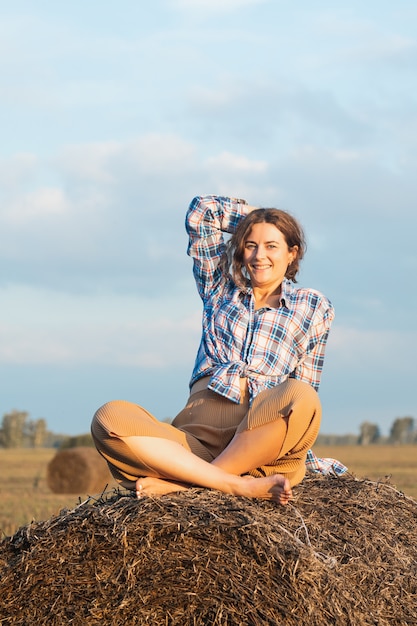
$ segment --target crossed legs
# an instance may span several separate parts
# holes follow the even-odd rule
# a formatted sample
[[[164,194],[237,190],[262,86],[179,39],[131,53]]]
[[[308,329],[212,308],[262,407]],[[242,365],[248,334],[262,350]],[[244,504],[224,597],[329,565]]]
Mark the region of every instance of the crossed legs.
[[[289,479],[279,471],[279,462],[275,470],[275,462],[295,449],[301,450],[300,465],[304,463],[303,446],[312,443],[306,441],[306,433],[311,431],[310,427],[315,415],[320,422],[320,413],[317,409],[317,394],[305,383],[292,381],[258,396],[230,442],[213,458],[206,454],[200,442],[196,442],[200,448],[193,446],[193,438],[186,434],[186,425],[178,429],[170,425],[162,425],[136,405],[124,404],[130,411],[129,427],[124,426],[116,436],[118,416],[122,408],[116,403],[110,403],[99,409],[115,415],[110,434],[126,447],[126,457],[132,457],[130,464],[134,466],[130,473],[141,477],[134,482],[138,494],[157,495],[185,489],[192,484],[219,490],[226,493],[251,497],[268,498],[286,505],[291,496],[291,489]],[[255,479],[244,474],[264,465],[272,466],[272,474]],[[119,464],[116,455],[102,453],[100,440],[95,438],[97,447],[110,464]],[[132,431],[130,424],[133,420],[135,427]],[[133,419],[133,408],[136,412],[136,419]]]
[[[151,437],[134,436],[121,438],[135,454],[158,474],[161,478],[151,476],[140,478],[136,481],[136,489],[138,496],[145,495],[160,495],[185,489],[192,485],[196,485],[216,489],[225,493],[253,498],[263,498],[278,501],[282,504],[286,504],[291,496],[291,490],[289,482],[284,476],[278,474],[256,479],[250,476],[241,476],[223,469],[214,461],[210,463],[200,458],[177,442]]]

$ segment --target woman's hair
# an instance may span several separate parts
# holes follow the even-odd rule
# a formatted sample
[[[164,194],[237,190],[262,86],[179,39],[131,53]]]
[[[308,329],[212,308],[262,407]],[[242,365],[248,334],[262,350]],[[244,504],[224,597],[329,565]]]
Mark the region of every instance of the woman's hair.
[[[227,243],[226,252],[226,257],[224,261],[226,271],[231,273],[236,284],[241,287],[246,287],[249,283],[249,279],[245,276],[243,258],[244,254],[245,244],[254,224],[261,223],[266,223],[273,224],[283,235],[290,251],[296,245],[298,248],[296,257],[288,267],[285,276],[296,284],[296,278],[299,268],[299,264],[305,253],[306,249],[306,243],[304,233],[302,227],[294,217],[287,212],[276,208],[260,208],[252,211],[244,218],[239,223],[235,232]]]

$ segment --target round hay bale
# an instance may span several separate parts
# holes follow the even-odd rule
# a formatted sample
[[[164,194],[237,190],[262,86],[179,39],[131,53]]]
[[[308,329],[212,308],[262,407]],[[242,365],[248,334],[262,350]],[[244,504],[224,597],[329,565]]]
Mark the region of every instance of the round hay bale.
[[[65,494],[93,494],[102,493],[110,482],[113,482],[107,463],[93,447],[76,447],[58,451],[57,453],[49,463],[47,467],[47,483],[49,487],[54,493]]]
[[[154,499],[140,499],[121,493],[87,502],[48,521],[30,524],[0,543],[0,617],[8,624],[88,625],[217,626],[329,626],[403,626],[417,623],[417,502],[402,495],[391,486],[353,478],[307,478],[296,488],[294,501],[286,508],[264,501],[252,501],[207,490],[195,489]]]

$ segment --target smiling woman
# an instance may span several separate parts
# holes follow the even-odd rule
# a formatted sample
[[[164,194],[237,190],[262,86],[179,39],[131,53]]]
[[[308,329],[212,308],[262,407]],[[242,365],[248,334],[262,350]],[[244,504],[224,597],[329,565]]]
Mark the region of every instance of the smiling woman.
[[[292,494],[291,487],[302,481],[307,468],[342,473],[347,469],[334,461],[321,463],[310,450],[318,434],[321,417],[321,407],[317,392],[323,365],[324,351],[334,310],[328,299],[314,289],[295,289],[296,276],[305,248],[303,231],[295,219],[286,212],[275,209],[257,209],[242,200],[215,196],[195,197],[187,213],[186,224],[189,237],[188,253],[193,259],[196,285],[203,302],[203,333],[190,384],[190,396],[187,404],[171,424],[161,423],[140,406],[124,401],[109,402],[98,410],[93,419],[92,432],[97,448],[107,461],[114,477],[125,487],[136,490],[137,496],[158,495],[185,489],[193,484],[243,496],[265,498],[287,504]],[[224,238],[225,232],[232,235],[227,245]]]
[[[285,277],[295,282],[300,262],[304,255],[305,249],[305,242],[303,230],[299,223],[287,212],[276,209],[258,209],[249,213],[246,218],[240,222],[229,244],[229,254],[236,282],[242,286],[252,286],[255,299],[256,309],[265,304],[276,305],[280,296],[282,283]],[[244,268],[247,273],[247,279],[243,276]]]

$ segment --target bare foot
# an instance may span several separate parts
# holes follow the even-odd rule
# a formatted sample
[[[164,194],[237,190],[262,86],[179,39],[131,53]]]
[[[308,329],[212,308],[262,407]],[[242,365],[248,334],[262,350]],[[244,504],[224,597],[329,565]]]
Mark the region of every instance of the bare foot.
[[[254,498],[269,499],[278,502],[283,505],[287,505],[292,496],[292,492],[289,481],[286,477],[280,474],[275,474],[267,477],[257,478],[250,476],[242,476],[243,483],[242,490],[239,494],[247,497]]]
[[[158,478],[150,477],[145,477],[143,478],[139,478],[136,482],[136,494],[138,498],[145,495],[150,496],[159,496],[174,492],[185,490],[191,486],[183,483],[176,482]]]
[[[240,495],[251,498],[269,499],[278,502],[283,505],[287,505],[292,496],[292,491],[288,479],[279,474],[275,474],[268,477],[260,478],[256,478],[249,476],[236,477],[237,483],[234,490],[235,495]],[[188,489],[192,486],[184,483],[151,477],[139,478],[136,482],[136,494],[138,498],[145,496],[159,496]],[[229,489],[225,492],[230,493]]]

